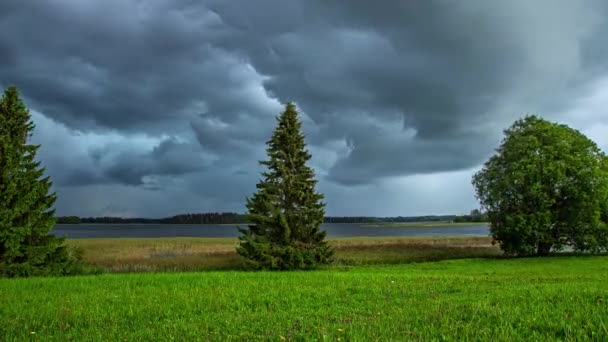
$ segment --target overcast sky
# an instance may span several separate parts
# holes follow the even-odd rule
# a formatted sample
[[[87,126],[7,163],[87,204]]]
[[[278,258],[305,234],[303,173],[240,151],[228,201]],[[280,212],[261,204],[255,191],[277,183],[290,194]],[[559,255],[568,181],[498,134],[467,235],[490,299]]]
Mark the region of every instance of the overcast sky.
[[[254,192],[267,141],[285,101],[294,101],[300,109],[314,169],[319,180],[318,190],[326,195],[327,215],[387,216],[465,213],[478,206],[469,179],[499,144],[503,129],[527,113],[534,113],[581,130],[608,151],[608,8],[605,1],[536,0],[398,1],[375,2],[364,0],[337,1],[317,0],[284,1],[78,0],[25,1],[2,0],[0,4],[0,86],[18,85],[37,125],[33,140],[42,145],[38,157],[53,180],[59,198],[56,204],[58,215],[162,217],[185,212],[244,211],[245,198]]]

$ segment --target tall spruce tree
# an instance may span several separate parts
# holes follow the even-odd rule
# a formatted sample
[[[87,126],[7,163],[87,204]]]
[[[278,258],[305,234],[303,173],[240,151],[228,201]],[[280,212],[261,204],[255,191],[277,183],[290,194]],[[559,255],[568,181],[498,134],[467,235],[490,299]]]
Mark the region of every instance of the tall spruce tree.
[[[7,276],[53,275],[69,273],[73,271],[75,264],[74,260],[61,239],[49,234],[55,223],[52,206],[56,199],[55,193],[48,194],[52,184],[48,177],[44,177],[44,169],[34,159],[39,146],[27,144],[35,126],[31,120],[29,112],[20,98],[16,87],[12,86],[6,89],[0,102],[0,274]]]
[[[240,229],[242,234],[237,252],[247,260],[249,266],[259,269],[307,269],[330,262],[333,254],[325,239],[326,233],[320,229],[324,216],[323,195],[315,191],[314,171],[305,164],[312,157],[305,147],[305,142],[296,106],[289,102],[283,113],[277,118],[278,124],[271,138],[267,143],[267,152],[269,160],[259,162],[268,169],[262,173],[263,179],[257,185],[257,191],[252,197],[247,199],[248,219],[252,224],[248,229]]]

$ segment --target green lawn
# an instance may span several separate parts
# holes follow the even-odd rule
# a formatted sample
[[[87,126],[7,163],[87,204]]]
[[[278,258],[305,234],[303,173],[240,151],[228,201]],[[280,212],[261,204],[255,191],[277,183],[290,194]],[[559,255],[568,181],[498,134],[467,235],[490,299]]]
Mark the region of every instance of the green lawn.
[[[58,278],[0,279],[0,340],[94,340],[107,341],[130,340],[325,340],[467,340],[499,341],[570,340],[605,340],[608,335],[608,257],[551,257],[523,259],[468,259],[389,266],[340,267],[308,272],[238,272],[108,274],[104,275]]]

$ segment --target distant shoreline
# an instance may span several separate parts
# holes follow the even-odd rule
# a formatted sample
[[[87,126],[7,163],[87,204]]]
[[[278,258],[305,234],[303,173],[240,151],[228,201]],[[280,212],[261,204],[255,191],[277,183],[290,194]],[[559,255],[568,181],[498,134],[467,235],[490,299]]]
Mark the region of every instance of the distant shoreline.
[[[232,226],[247,225],[251,225],[248,223],[224,223],[220,224],[210,223],[58,223],[54,226],[84,226],[88,225],[93,226],[93,225],[116,226],[129,226],[152,225],[175,226],[187,226],[197,225],[220,226]]]
[[[446,228],[455,227],[478,226],[479,225],[488,225],[490,222],[387,222],[385,223],[370,223],[362,224],[363,227],[372,228],[437,228],[442,227]]]
[[[341,225],[358,225],[364,228],[435,228],[442,227],[446,228],[453,227],[460,227],[484,225],[488,225],[488,222],[389,222],[367,223],[347,223],[341,222],[339,223],[324,223],[322,224]],[[247,226],[252,224],[250,223],[224,223],[220,224],[208,223],[76,223],[71,224],[67,223],[59,223],[54,226],[96,226],[100,225],[107,226],[147,226],[152,225],[175,226]]]

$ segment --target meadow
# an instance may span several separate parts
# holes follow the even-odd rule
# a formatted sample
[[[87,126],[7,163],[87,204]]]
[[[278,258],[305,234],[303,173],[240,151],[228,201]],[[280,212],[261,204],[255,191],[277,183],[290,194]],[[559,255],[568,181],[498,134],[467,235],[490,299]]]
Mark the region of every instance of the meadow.
[[[67,240],[70,245],[81,250],[84,262],[110,272],[152,272],[222,270],[238,270],[242,268],[241,260],[234,250],[238,240],[234,238],[111,238],[105,239],[73,239]],[[333,238],[328,241],[335,250],[335,262],[329,267],[340,266],[394,264],[464,258],[495,257],[501,254],[499,247],[491,245],[491,239],[487,237],[421,238],[380,237]]]
[[[52,278],[0,279],[0,340],[104,340],[108,341],[125,340],[295,340],[352,341],[373,340],[482,340],[486,341],[561,340],[605,340],[608,335],[608,258],[601,256],[509,259],[466,259],[396,265],[340,266],[315,271],[277,272],[215,271],[192,273],[140,273]]]

